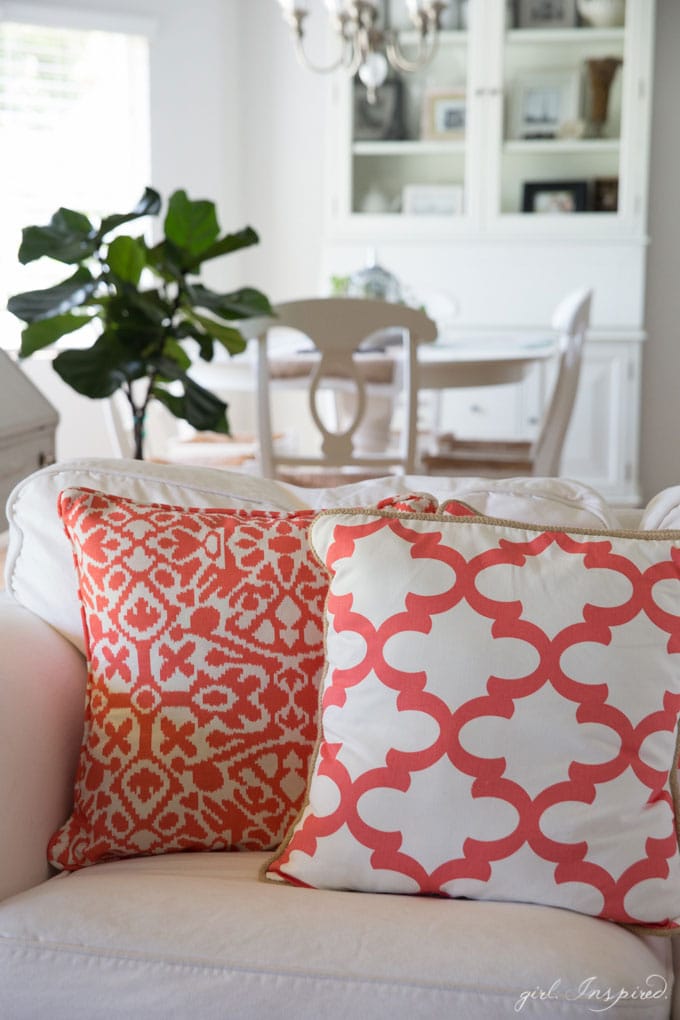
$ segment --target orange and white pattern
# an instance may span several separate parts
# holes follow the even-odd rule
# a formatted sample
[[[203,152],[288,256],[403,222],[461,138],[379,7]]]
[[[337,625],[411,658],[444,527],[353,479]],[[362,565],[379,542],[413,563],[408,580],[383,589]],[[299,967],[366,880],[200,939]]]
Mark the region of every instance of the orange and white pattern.
[[[61,494],[60,512],[73,549],[79,581],[89,665],[85,728],[71,817],[50,841],[49,859],[57,868],[72,869],[113,857],[201,849],[264,849],[277,847],[301,805],[317,729],[318,690],[323,662],[322,611],[328,578],[308,547],[307,532],[313,513],[250,512],[135,504],[132,500],[76,488]]]
[[[680,534],[627,536],[605,533],[568,533],[506,523],[409,514],[334,511],[319,515],[311,530],[312,544],[332,574],[326,612],[327,671],[322,694],[322,730],[305,809],[267,874],[270,878],[319,887],[533,902],[568,908],[615,921],[669,929],[680,914],[680,852],[670,777],[675,763],[680,695]]]

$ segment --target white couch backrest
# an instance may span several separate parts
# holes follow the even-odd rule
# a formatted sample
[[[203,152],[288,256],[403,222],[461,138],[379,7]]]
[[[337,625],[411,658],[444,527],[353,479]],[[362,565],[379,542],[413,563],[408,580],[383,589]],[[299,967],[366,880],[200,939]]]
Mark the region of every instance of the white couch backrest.
[[[569,480],[530,478],[493,480],[478,478],[448,478],[429,476],[395,476],[328,489],[304,489],[242,473],[194,466],[157,464],[119,459],[87,459],[58,463],[33,474],[14,488],[7,505],[10,534],[6,568],[6,586],[13,597],[61,632],[82,651],[83,639],[77,582],[71,550],[57,513],[57,497],[64,488],[78,486],[113,493],[144,503],[154,502],[182,506],[292,510],[341,506],[371,506],[388,495],[427,491],[439,499],[455,496],[468,503],[480,513],[532,523],[614,530],[621,525],[616,514],[601,496],[587,486]]]

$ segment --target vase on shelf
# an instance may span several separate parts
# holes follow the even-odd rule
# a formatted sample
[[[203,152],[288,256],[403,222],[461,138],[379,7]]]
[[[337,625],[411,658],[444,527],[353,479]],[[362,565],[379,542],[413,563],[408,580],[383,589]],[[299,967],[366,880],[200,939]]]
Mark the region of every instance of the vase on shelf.
[[[588,135],[593,138],[601,138],[604,134],[604,128],[607,121],[611,88],[616,73],[623,61],[618,57],[588,58],[586,66],[589,90]]]
[[[619,27],[623,25],[625,20],[625,0],[577,0],[578,13],[586,24],[592,27],[601,28]]]
[[[363,196],[360,205],[361,212],[367,214],[382,214],[387,213],[390,209],[390,202],[388,197],[381,189],[374,185],[371,185]]]

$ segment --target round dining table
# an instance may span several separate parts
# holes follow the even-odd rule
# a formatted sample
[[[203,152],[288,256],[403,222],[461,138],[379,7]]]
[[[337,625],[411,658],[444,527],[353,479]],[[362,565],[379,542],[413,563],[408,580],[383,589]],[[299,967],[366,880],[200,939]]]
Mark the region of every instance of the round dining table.
[[[489,386],[520,382],[535,364],[549,360],[556,352],[556,340],[554,336],[542,334],[535,337],[524,335],[498,335],[449,339],[445,336],[430,344],[420,344],[417,349],[418,375],[417,383],[419,389],[440,389]]]

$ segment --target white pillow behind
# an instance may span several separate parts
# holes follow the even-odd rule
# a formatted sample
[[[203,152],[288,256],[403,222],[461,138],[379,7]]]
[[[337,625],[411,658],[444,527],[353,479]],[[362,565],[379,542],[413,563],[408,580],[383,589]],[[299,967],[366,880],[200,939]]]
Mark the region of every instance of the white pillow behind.
[[[519,478],[498,480],[425,476],[395,476],[326,489],[306,489],[234,471],[129,460],[88,458],[58,463],[33,474],[18,485],[8,500],[7,514],[11,529],[6,568],[6,586],[14,598],[62,633],[83,652],[82,623],[72,554],[57,512],[58,493],[67,488],[89,488],[147,503],[158,502],[175,506],[282,510],[315,509],[374,505],[387,496],[425,490],[440,499],[452,496],[462,499],[481,514],[532,523],[615,529],[620,524],[604,498],[584,484],[564,479]]]

